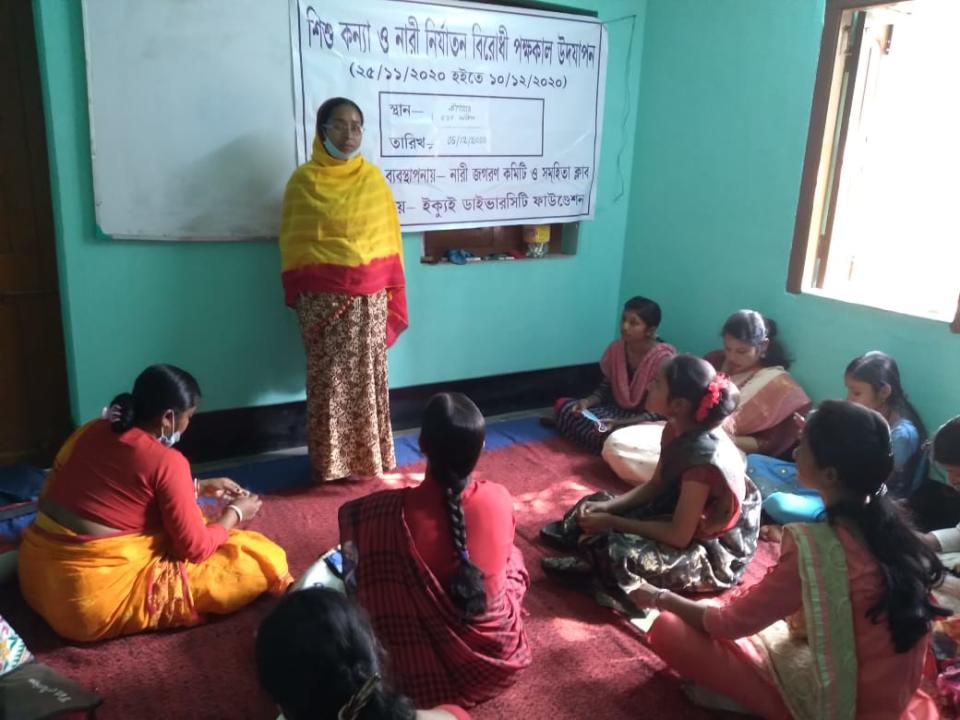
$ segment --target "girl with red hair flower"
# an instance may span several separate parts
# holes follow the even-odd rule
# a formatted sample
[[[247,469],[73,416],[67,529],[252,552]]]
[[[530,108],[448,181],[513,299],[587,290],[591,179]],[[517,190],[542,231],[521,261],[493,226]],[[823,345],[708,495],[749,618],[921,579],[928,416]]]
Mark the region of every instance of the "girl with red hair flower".
[[[550,574],[561,573],[569,579],[579,573],[585,585],[600,591],[599,601],[632,610],[627,595],[645,581],[662,588],[692,592],[710,592],[735,586],[755,553],[759,529],[760,493],[746,476],[744,457],[720,426],[737,407],[739,393],[735,385],[703,359],[680,354],[665,364],[650,387],[648,407],[667,418],[658,465],[651,481],[620,496],[598,493],[584,498],[560,520],[542,529],[541,538],[550,544],[578,551],[576,556],[544,558],[543,567]]]

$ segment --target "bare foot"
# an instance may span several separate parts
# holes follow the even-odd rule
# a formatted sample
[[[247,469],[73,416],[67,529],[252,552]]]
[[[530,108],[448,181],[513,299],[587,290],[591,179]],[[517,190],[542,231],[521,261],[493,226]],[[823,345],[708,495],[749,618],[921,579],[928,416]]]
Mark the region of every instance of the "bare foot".
[[[760,539],[772,542],[779,543],[782,538],[783,530],[781,526],[777,525],[765,525],[760,528],[759,535]]]

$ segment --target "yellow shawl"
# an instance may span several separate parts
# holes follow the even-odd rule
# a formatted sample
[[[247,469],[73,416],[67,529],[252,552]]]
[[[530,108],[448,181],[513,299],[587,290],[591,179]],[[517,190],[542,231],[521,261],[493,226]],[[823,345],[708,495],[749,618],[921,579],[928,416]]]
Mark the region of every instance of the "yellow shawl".
[[[282,262],[282,275],[287,305],[294,306],[300,293],[308,292],[368,295],[386,289],[388,293],[388,316],[387,341],[388,347],[407,326],[407,318],[400,224],[394,197],[380,170],[359,155],[347,161],[334,159],[323,148],[318,136],[314,142],[311,160],[298,168],[288,182],[284,197],[279,243]]]

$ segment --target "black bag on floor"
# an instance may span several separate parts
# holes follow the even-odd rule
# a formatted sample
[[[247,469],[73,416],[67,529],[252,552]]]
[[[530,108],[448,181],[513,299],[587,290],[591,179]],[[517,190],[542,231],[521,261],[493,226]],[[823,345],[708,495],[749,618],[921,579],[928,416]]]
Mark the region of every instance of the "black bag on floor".
[[[48,718],[56,718],[68,713],[76,713],[92,710],[101,704],[101,698],[43,664],[31,661],[0,677],[0,720],[44,720]]]

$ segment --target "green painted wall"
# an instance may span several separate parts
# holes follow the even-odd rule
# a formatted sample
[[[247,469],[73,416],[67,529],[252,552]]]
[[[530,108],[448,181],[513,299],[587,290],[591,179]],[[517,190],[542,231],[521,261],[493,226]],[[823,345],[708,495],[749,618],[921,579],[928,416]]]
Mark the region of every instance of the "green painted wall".
[[[643,66],[628,241],[625,251],[621,297],[641,292],[657,299],[664,307],[663,335],[685,350],[700,353],[718,345],[717,333],[727,314],[741,307],[753,307],[776,319],[796,360],[794,374],[815,399],[843,396],[842,371],[848,361],[867,349],[883,349],[898,358],[908,392],[931,428],[960,411],[960,388],[955,375],[960,365],[960,336],[951,334],[945,324],[806,295],[788,295],[785,286],[823,18],[824,0],[649,0],[646,13]],[[896,279],[890,278],[890,291],[897,292]]]
[[[204,388],[206,410],[292,401],[303,398],[304,358],[294,314],[283,306],[276,243],[155,243],[119,241],[98,237],[95,227],[80,2],[59,0],[34,0],[47,126],[72,408],[75,422],[93,416],[115,393],[125,390],[144,366],[161,361],[176,363],[194,372]],[[411,327],[390,353],[390,381],[396,387],[595,361],[614,332],[631,185],[645,0],[574,0],[569,6],[596,10],[609,25],[610,50],[596,220],[582,225],[578,254],[574,258],[455,267],[419,265],[420,236],[405,236]]]
[[[815,297],[790,295],[784,289],[823,14],[823,0],[578,0],[570,6],[596,9],[608,25],[611,43],[596,221],[583,224],[577,256],[564,259],[456,267],[419,265],[420,236],[405,237],[412,326],[390,353],[391,383],[397,387],[594,361],[614,331],[618,300],[640,292],[658,299],[665,309],[663,335],[683,349],[701,353],[717,344],[716,332],[728,312],[750,305],[777,319],[796,359],[795,374],[816,399],[840,395],[844,363],[867,348],[883,348],[899,359],[908,389],[930,426],[960,411],[953,371],[960,359],[960,340],[939,323]],[[276,243],[169,244],[116,241],[98,237],[95,232],[79,3],[35,0],[45,99],[73,413],[76,421],[91,416],[150,362],[171,361],[193,370],[205,388],[205,410],[302,399],[304,357],[294,316],[281,303]]]

